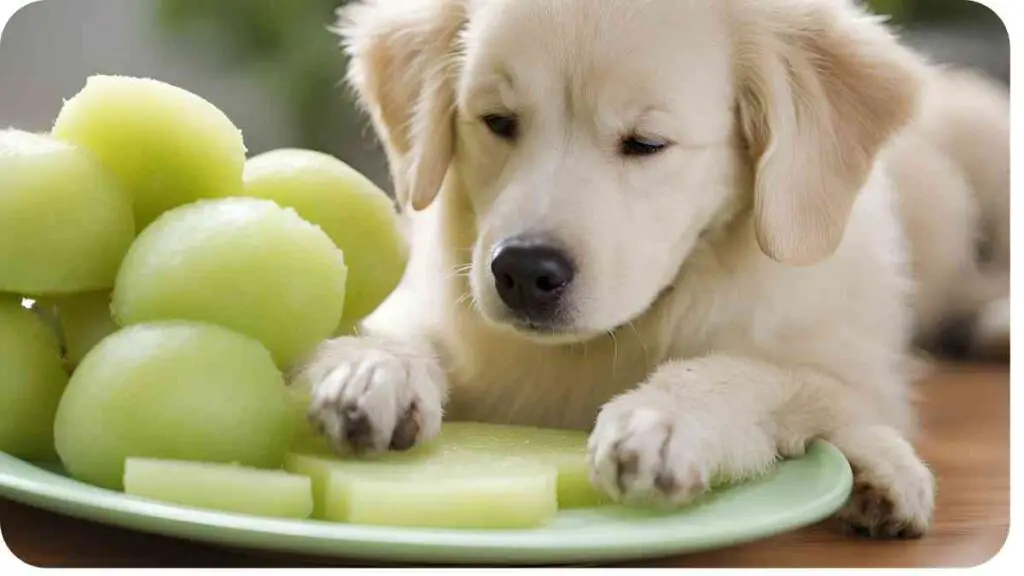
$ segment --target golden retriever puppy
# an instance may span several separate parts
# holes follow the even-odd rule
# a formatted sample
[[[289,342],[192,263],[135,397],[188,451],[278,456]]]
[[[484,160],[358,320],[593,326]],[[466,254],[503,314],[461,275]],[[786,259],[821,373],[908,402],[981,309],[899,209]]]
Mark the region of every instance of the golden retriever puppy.
[[[1008,91],[994,82],[969,71],[945,71],[932,77],[930,87],[926,90],[915,122],[906,129],[892,146],[888,166],[900,193],[902,224],[910,241],[915,281],[915,332],[920,345],[944,357],[1009,360],[1010,216],[1010,132]]]
[[[926,532],[933,514],[933,476],[912,445],[915,423],[910,397],[916,278],[929,285],[924,325],[936,325],[957,297],[943,285],[972,266],[977,223],[961,207],[1004,203],[1007,168],[962,142],[958,133],[975,134],[992,155],[1007,152],[1005,110],[978,110],[949,92],[991,91],[933,68],[898,43],[879,20],[840,0],[364,0],[343,9],[340,30],[351,59],[349,77],[386,150],[397,195],[409,219],[413,258],[401,287],[362,325],[360,335],[327,341],[298,374],[313,389],[309,420],[340,449],[402,450],[435,436],[443,418],[587,429],[593,482],[619,502],[673,506],[687,503],[716,483],[761,474],[780,458],[800,455],[810,440],[823,437],[843,450],[855,470],[856,490],[840,516],[850,528],[875,537],[917,537]],[[908,245],[902,214],[910,218],[919,251]],[[975,112],[987,114],[992,128],[969,121]],[[947,114],[963,116],[962,129],[946,123]]]

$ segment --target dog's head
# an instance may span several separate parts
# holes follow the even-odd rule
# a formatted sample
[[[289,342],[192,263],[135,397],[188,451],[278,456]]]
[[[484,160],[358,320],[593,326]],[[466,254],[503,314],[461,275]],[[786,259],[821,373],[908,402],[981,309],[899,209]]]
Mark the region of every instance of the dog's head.
[[[920,82],[917,58],[898,44],[875,18],[840,0],[366,0],[342,10],[341,32],[352,60],[348,78],[371,115],[387,153],[399,201],[418,210],[430,205],[447,177],[457,178],[477,222],[469,284],[482,316],[540,341],[574,341],[613,330],[642,314],[671,283],[703,233],[738,207],[751,209],[757,242],[765,255],[784,264],[810,265],[830,256],[839,245],[856,196],[866,180],[879,150],[912,113]]]

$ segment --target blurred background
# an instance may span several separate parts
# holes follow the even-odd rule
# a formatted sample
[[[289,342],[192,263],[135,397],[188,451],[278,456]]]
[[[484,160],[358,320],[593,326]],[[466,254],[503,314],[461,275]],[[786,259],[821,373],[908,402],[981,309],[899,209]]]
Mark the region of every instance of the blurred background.
[[[341,80],[346,66],[335,36],[328,32],[336,9],[347,0],[44,0],[25,7],[11,20],[0,39],[0,125],[40,131],[48,130],[63,101],[76,93],[92,73],[150,76],[192,90],[224,110],[243,131],[251,154],[288,145],[315,149],[338,156],[390,191],[384,160],[365,117],[357,112]],[[970,0],[864,0],[874,11],[891,16],[906,41],[939,61],[977,67],[1009,83],[1009,41],[1005,27],[989,9]]]

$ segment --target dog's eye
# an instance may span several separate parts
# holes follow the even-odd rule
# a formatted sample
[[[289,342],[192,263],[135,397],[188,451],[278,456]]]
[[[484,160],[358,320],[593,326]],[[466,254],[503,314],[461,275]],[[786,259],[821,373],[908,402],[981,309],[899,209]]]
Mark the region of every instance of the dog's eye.
[[[659,153],[669,146],[667,141],[655,138],[636,135],[635,134],[621,140],[619,150],[621,155],[628,157],[647,156]]]
[[[484,123],[492,133],[500,138],[507,140],[512,140],[517,137],[519,125],[518,118],[514,115],[487,114],[481,118]]]

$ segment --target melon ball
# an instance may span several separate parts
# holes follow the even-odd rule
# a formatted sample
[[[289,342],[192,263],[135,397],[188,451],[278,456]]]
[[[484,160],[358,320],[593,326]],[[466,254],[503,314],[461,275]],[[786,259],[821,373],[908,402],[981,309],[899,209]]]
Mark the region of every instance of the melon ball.
[[[119,178],[133,199],[136,223],[140,231],[166,210],[206,197],[234,194],[241,190],[246,151],[240,131],[224,113],[208,101],[184,89],[154,79],[99,75],[90,77],[81,91],[65,103],[53,127],[53,133],[56,137],[82,146],[94,152]]]
[[[23,300],[22,305],[27,308],[42,321],[44,325],[48,328],[63,354],[63,335],[57,315],[56,307],[49,300],[43,299],[36,299],[34,300]]]
[[[136,457],[232,464],[262,468],[279,468],[294,433],[293,413],[282,377],[267,350],[255,340],[218,326],[193,322],[173,321],[127,327],[100,342],[78,366],[59,405],[54,426],[56,449],[65,467],[74,478],[106,488],[122,489],[125,458]]]
[[[333,333],[343,313],[347,271],[343,255],[323,231],[300,218],[293,210],[283,208],[271,201],[246,197],[202,201],[169,211],[141,234],[124,260],[115,285],[112,308],[116,320],[121,326],[160,320],[184,319],[216,323],[257,339],[268,348],[282,367],[288,367]]]
[[[347,286],[342,328],[347,328],[371,313],[396,287],[404,274],[408,257],[407,242],[399,227],[399,220],[391,199],[370,180],[340,160],[323,153],[300,149],[280,149],[258,155],[248,160],[244,172],[244,195],[269,199],[283,206],[294,208],[301,217],[323,229],[344,253],[347,265],[351,272]]]
[[[107,291],[91,292],[56,298],[49,301],[56,312],[57,320],[63,338],[67,365],[72,369],[78,365],[89,351],[103,339],[117,331],[119,327],[112,318],[110,307],[111,294],[108,290]]]
[[[0,296],[0,451],[28,460],[55,460],[53,429],[54,417],[62,394],[68,382],[68,377],[63,368],[57,337],[37,315],[22,306],[21,299],[9,296]]]
[[[119,265],[136,234],[130,200],[112,174],[90,152],[48,136],[15,130],[0,131],[0,292],[38,295],[67,293],[112,287]]]

